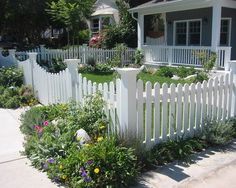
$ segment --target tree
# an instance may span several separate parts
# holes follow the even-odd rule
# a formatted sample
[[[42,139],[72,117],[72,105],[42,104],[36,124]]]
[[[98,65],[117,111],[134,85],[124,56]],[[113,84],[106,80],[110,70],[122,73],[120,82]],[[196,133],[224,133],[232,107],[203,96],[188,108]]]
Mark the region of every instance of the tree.
[[[63,24],[67,27],[68,35],[68,45],[69,43],[69,32],[71,31],[73,35],[73,45],[74,43],[74,39],[80,28],[79,26],[84,23],[86,18],[87,18],[91,15],[94,2],[94,0],[60,0],[56,1],[52,1],[49,5],[49,9],[47,9],[47,11],[51,16],[51,20],[60,22]]]
[[[132,47],[136,47],[137,45],[137,25],[136,21],[132,18],[132,15],[128,12],[129,8],[130,8],[129,3],[124,0],[117,0],[116,2],[119,12],[120,19],[120,23],[119,24],[115,26],[111,26],[106,29],[103,34],[104,36],[104,47],[109,48],[113,48],[118,43],[125,43],[127,46]]]
[[[0,5],[1,9],[0,13],[1,19],[0,24],[1,28],[1,34],[3,34],[14,37],[18,43],[22,43],[26,36],[32,43],[39,43],[41,38],[41,34],[49,25],[49,19],[47,14],[45,11],[47,4],[52,0],[1,0]]]

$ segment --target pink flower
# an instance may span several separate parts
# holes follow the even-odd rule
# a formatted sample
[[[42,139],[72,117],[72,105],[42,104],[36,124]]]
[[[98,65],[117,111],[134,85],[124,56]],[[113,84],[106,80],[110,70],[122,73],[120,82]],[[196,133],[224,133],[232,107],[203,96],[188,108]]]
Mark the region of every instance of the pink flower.
[[[43,125],[46,126],[50,125],[49,124],[49,122],[48,121],[44,121]]]
[[[37,133],[42,133],[43,132],[43,128],[41,126],[37,125],[33,128],[35,129]]]

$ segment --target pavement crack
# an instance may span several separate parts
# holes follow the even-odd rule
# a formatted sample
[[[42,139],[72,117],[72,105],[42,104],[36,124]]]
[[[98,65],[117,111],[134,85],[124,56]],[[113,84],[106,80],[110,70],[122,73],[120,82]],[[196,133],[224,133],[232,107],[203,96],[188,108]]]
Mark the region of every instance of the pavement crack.
[[[0,165],[13,162],[16,161],[26,159],[28,157],[22,157],[14,159],[1,162],[0,161]]]

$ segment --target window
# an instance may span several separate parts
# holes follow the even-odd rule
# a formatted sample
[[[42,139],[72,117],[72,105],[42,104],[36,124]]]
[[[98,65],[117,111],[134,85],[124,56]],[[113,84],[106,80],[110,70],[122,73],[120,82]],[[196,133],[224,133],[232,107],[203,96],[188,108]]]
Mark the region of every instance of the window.
[[[175,45],[185,45],[183,46],[192,45],[201,45],[201,20],[188,20],[186,21],[181,21],[175,22]]]
[[[99,19],[93,19],[92,22],[92,31],[95,32],[99,31]]]
[[[220,41],[220,45],[223,46],[229,46],[230,44],[230,37],[231,23],[231,19],[227,18],[223,18],[221,21],[221,28]]]

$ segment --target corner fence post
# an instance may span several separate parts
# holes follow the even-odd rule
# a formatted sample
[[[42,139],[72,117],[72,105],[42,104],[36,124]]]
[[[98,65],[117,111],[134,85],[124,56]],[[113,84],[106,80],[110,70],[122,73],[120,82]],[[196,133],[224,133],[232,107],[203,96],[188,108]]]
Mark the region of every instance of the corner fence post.
[[[80,59],[65,59],[64,61],[66,64],[71,76],[71,78],[72,96],[71,94],[72,100],[74,100],[75,102],[76,98],[76,86],[78,71],[78,66],[80,62]]]
[[[117,72],[121,75],[121,79],[120,92],[118,96],[120,96],[120,100],[119,98],[117,102],[119,102],[120,110],[120,114],[118,114],[120,125],[120,136],[127,139],[131,138],[131,139],[136,137],[137,133],[137,100],[136,96],[137,90],[137,75],[140,71],[140,69],[130,68],[116,68]]]
[[[10,54],[11,61],[13,64],[13,66],[17,66],[18,67],[17,61],[15,56],[16,54],[16,50],[14,49],[10,49],[8,50],[9,52],[9,56]]]
[[[30,76],[30,83],[26,83],[26,84],[30,84],[32,86],[33,92],[34,90],[34,72],[33,74],[34,63],[38,62],[36,61],[37,57],[37,53],[35,52],[30,52],[28,53],[27,53],[29,57],[29,63],[28,67],[29,66],[28,68]],[[27,74],[29,73],[25,73],[23,74]]]
[[[231,109],[231,117],[235,117],[236,115],[236,61],[231,61],[230,64],[230,71],[232,72],[233,76],[233,80],[232,85],[233,83],[232,99],[231,106],[232,104]]]

